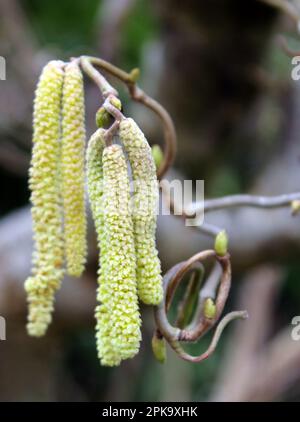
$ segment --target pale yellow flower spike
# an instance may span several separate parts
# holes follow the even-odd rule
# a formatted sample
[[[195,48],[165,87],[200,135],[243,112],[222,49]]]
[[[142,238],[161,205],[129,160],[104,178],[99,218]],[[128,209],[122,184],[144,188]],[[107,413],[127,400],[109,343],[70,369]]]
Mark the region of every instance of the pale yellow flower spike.
[[[133,233],[133,226],[129,208],[130,201],[129,184],[126,161],[121,146],[113,145],[104,149],[103,156],[103,170],[99,153],[101,148],[99,140],[97,149],[97,133],[103,134],[103,130],[99,129],[89,142],[87,167],[88,171],[89,196],[92,206],[101,254],[99,276],[98,280],[99,284],[97,300],[101,303],[96,307],[97,331],[97,344],[98,354],[102,364],[109,366],[115,366],[120,364],[121,360],[133,357],[138,353],[141,338],[140,327],[140,319],[136,286],[136,264]],[[94,153],[89,152],[93,147],[94,140]],[[93,157],[99,157],[95,161]]]
[[[43,336],[52,318],[54,294],[59,287],[63,274],[62,268],[64,255],[63,246],[59,163],[61,151],[60,137],[61,133],[60,122],[61,103],[63,80],[63,63],[59,61],[51,61],[44,68],[37,87],[34,104],[33,141],[33,150],[30,171],[30,182],[32,209],[32,214],[35,249],[33,257],[33,275],[26,280],[25,284],[29,305],[29,311],[27,329],[29,334],[33,336]]]
[[[64,231],[65,247],[67,270],[68,274],[79,277],[83,272],[86,260],[87,251],[86,228],[85,198],[84,189],[84,159],[85,137],[84,93],[83,80],[79,66],[76,63],[72,62],[66,65],[63,91],[62,112],[62,180],[63,205],[64,209]]]
[[[121,121],[120,126],[120,138],[128,155],[133,177],[134,186],[133,209],[133,216],[136,254],[137,260],[137,282],[139,298],[146,304],[158,305],[161,302],[163,294],[162,284],[161,267],[155,240],[156,222],[156,218],[158,202],[158,185],[155,165],[150,147],[143,133],[133,119],[128,118]]]
[[[105,315],[109,315],[109,331],[105,325],[102,332],[102,326],[99,327],[99,334],[103,344],[105,339],[110,342],[116,355],[124,359],[133,358],[138,352],[141,339],[140,326],[141,322],[139,313],[136,280],[136,261],[134,241],[133,224],[130,209],[130,191],[127,165],[121,145],[113,145],[104,149],[103,156],[103,199],[104,233],[106,242],[104,278],[98,289],[98,299]],[[99,353],[103,364],[109,364],[105,349]],[[105,338],[107,331],[110,337]]]
[[[103,175],[102,156],[105,145],[104,137],[105,129],[98,129],[91,137],[88,143],[86,160],[87,164],[87,172],[88,192],[92,213],[97,234],[98,246],[101,252],[100,260],[100,266],[98,272],[98,284],[100,285],[105,282],[105,274],[107,274],[106,265],[107,252],[106,241],[106,237],[104,233],[103,202]],[[97,323],[96,326],[96,342],[99,358],[104,365],[110,366],[114,366],[119,364],[121,360],[120,354],[116,353],[112,347],[110,331],[110,312],[102,305],[98,305],[96,309],[95,315]]]

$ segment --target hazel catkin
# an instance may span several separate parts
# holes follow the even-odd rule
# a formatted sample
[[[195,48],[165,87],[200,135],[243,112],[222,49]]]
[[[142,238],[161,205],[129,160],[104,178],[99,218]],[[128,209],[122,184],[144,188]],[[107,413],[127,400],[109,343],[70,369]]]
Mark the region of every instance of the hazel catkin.
[[[146,304],[156,305],[160,303],[163,295],[161,271],[161,268],[155,241],[156,219],[158,200],[158,185],[155,165],[150,147],[144,135],[134,120],[130,118],[126,118],[120,122],[120,138],[126,150],[132,171],[134,196],[133,199],[133,216],[135,243],[137,262],[137,282],[139,298]]]
[[[107,309],[110,313],[111,339],[114,348],[120,355],[122,359],[132,358],[138,353],[141,337],[140,328],[141,324],[138,303],[136,280],[136,259],[134,242],[133,225],[130,209],[130,192],[128,172],[124,154],[120,145],[113,145],[104,149],[103,156],[103,188],[104,232],[107,244],[107,255],[105,281],[99,286],[98,299]]]
[[[85,265],[87,252],[85,199],[84,186],[85,182],[84,169],[85,125],[84,101],[83,78],[79,67],[75,62],[71,62],[66,66],[63,90],[62,113],[62,189],[64,213],[64,233],[65,249],[67,270],[70,275],[79,277],[82,273]]]
[[[96,308],[97,332],[97,347],[100,360],[103,365],[112,366],[118,365],[122,360],[133,357],[138,351],[141,338],[140,327],[140,319],[136,286],[136,263],[133,232],[133,225],[129,208],[130,203],[129,184],[126,161],[121,147],[117,145],[106,147],[103,152],[103,163],[99,153],[103,146],[95,134],[89,143],[87,156],[89,195],[101,252],[99,275],[98,280],[99,284],[97,298],[100,303]],[[101,134],[101,128],[96,133]]]
[[[104,234],[103,199],[103,171],[102,156],[105,145],[104,136],[105,130],[100,128],[92,135],[88,143],[86,155],[87,177],[88,194],[93,218],[96,230],[98,246],[101,253],[99,258],[98,281],[99,287],[105,280],[106,245],[106,238]],[[111,366],[118,365],[122,359],[113,349],[110,339],[110,313],[104,306],[98,305],[95,312],[96,322],[96,344],[99,358],[104,365]]]
[[[29,307],[29,311],[27,329],[29,334],[33,336],[40,336],[44,334],[52,318],[53,304],[55,291],[59,288],[63,274],[63,260],[64,256],[63,247],[61,202],[60,187],[60,174],[59,163],[61,152],[61,146],[60,139],[61,135],[60,116],[63,81],[63,63],[59,61],[51,61],[43,69],[36,91],[34,103],[33,134],[33,147],[31,164],[29,172],[29,186],[31,191],[32,215],[34,238],[33,268],[31,277],[26,280],[25,285]]]

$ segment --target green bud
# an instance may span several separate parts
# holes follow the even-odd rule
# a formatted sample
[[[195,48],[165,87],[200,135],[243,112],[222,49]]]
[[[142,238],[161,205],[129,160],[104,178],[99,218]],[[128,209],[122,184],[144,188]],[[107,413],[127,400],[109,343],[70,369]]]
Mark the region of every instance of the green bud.
[[[111,97],[110,99],[110,103],[116,108],[119,110],[123,109],[122,108],[122,104],[119,98],[115,97]]]
[[[166,362],[166,357],[167,359],[166,352],[166,343],[164,338],[162,337],[163,338],[158,337],[156,333],[155,332],[152,338],[152,347],[153,353],[158,362],[162,363],[162,364]]]
[[[215,239],[215,245],[214,247],[217,254],[217,255],[222,256],[226,255],[228,247],[228,238],[227,234],[225,230],[223,230],[219,232]]]
[[[100,128],[108,126],[110,119],[110,114],[106,111],[104,107],[100,107],[97,112],[96,115],[96,119],[95,117],[97,127]]]
[[[139,68],[135,68],[131,70],[130,75],[131,81],[135,83],[136,82],[137,82],[140,76],[140,72]]]
[[[291,209],[292,215],[298,215],[296,214],[300,213],[300,200],[295,200],[291,202]]]
[[[205,299],[203,312],[205,317],[205,318],[212,319],[216,316],[216,306],[214,302],[211,298],[206,298],[208,299]]]
[[[95,118],[97,127],[99,128],[106,127],[109,125],[111,116],[110,115],[108,111],[102,106],[101,106],[96,113],[96,117]],[[113,106],[119,110],[121,110],[122,106],[122,104],[119,98],[115,97],[110,97],[110,102]]]
[[[152,155],[155,163],[156,169],[160,169],[159,168],[164,158],[163,152],[159,145],[155,144],[156,145],[153,145],[151,149],[152,149]]]

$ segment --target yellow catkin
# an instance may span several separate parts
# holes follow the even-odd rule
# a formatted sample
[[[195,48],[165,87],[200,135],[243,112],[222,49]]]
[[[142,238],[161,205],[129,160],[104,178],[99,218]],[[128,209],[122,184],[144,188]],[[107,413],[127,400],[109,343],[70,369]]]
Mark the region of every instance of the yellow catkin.
[[[33,137],[33,148],[31,164],[29,185],[31,190],[32,216],[35,247],[33,258],[33,267],[32,276],[27,279],[25,283],[29,305],[29,311],[27,329],[29,334],[33,336],[40,336],[44,334],[52,318],[53,304],[55,291],[59,288],[63,274],[62,268],[64,255],[63,248],[59,161],[61,152],[60,135],[61,137],[60,117],[63,80],[63,63],[58,61],[51,61],[44,68],[37,87],[34,104]]]
[[[145,303],[155,305],[160,303],[163,295],[161,271],[161,267],[155,240],[156,222],[158,199],[158,185],[155,165],[150,147],[144,135],[134,120],[130,118],[126,118],[120,122],[120,138],[128,155],[133,177],[134,186],[133,209],[133,216],[136,254],[137,260],[137,281],[139,298]]]
[[[84,109],[84,92],[82,75],[79,67],[74,61],[66,65],[63,91],[62,124],[62,184],[64,215],[64,231],[65,247],[67,270],[70,275],[79,277],[83,272],[86,260],[87,249],[86,236],[86,224],[85,201],[84,186],[85,182],[84,177],[85,120]]]
[[[133,226],[129,207],[130,203],[129,182],[125,158],[121,146],[113,145],[104,149],[103,156],[103,182],[101,186],[101,171],[98,171],[98,187],[95,189],[96,184],[89,188],[89,196],[92,203],[97,191],[97,199],[92,206],[101,252],[99,278],[99,285],[97,298],[100,303],[96,308],[97,330],[97,345],[99,357],[103,365],[112,366],[118,365],[123,360],[135,356],[138,352],[141,338],[140,327],[140,319],[136,286],[136,263],[133,232]],[[90,169],[88,172],[90,185],[92,180]],[[90,159],[87,166],[90,167],[92,160]]]
[[[98,291],[98,299],[101,303],[103,308],[110,314],[110,338],[113,348],[122,359],[133,358],[138,352],[141,338],[140,327],[140,316],[138,306],[136,279],[136,262],[133,227],[130,209],[130,192],[128,172],[124,154],[121,146],[113,145],[104,149],[103,156],[103,199],[104,233],[107,243],[105,277]],[[101,336],[101,327],[99,333]]]
[[[105,129],[98,129],[91,137],[88,143],[86,160],[87,164],[87,172],[88,194],[97,235],[98,244],[101,254],[99,261],[98,278],[98,284],[100,285],[105,282],[106,265],[105,265],[107,256],[106,237],[104,233],[103,202],[103,173],[102,156],[105,145],[104,138]],[[112,347],[110,332],[110,312],[104,306],[98,305],[95,312],[96,320],[96,342],[99,358],[104,365],[111,366],[118,365],[121,361],[121,356]]]

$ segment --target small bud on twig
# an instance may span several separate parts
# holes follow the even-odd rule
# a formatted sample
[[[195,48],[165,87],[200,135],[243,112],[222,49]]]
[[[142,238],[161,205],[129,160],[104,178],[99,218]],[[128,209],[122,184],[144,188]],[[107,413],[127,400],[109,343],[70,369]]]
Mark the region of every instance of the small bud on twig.
[[[164,338],[162,336],[158,335],[156,331],[155,332],[152,338],[152,350],[154,355],[158,362],[162,363],[162,364],[166,362],[167,357],[166,350],[166,342]]]
[[[203,311],[204,316],[209,319],[213,319],[216,315],[216,306],[214,302],[211,298],[206,298],[204,302],[204,306]]]
[[[153,145],[151,149],[152,151],[152,155],[155,163],[156,169],[159,169],[160,166],[163,161],[164,157],[163,152],[159,145],[155,144],[156,145]]]
[[[221,230],[223,231],[219,232],[215,239],[215,252],[218,254],[216,255],[222,256],[226,255],[228,248],[228,238],[227,234],[225,230]]]
[[[291,202],[291,212],[293,216],[297,215],[300,211],[300,200],[295,200]]]

